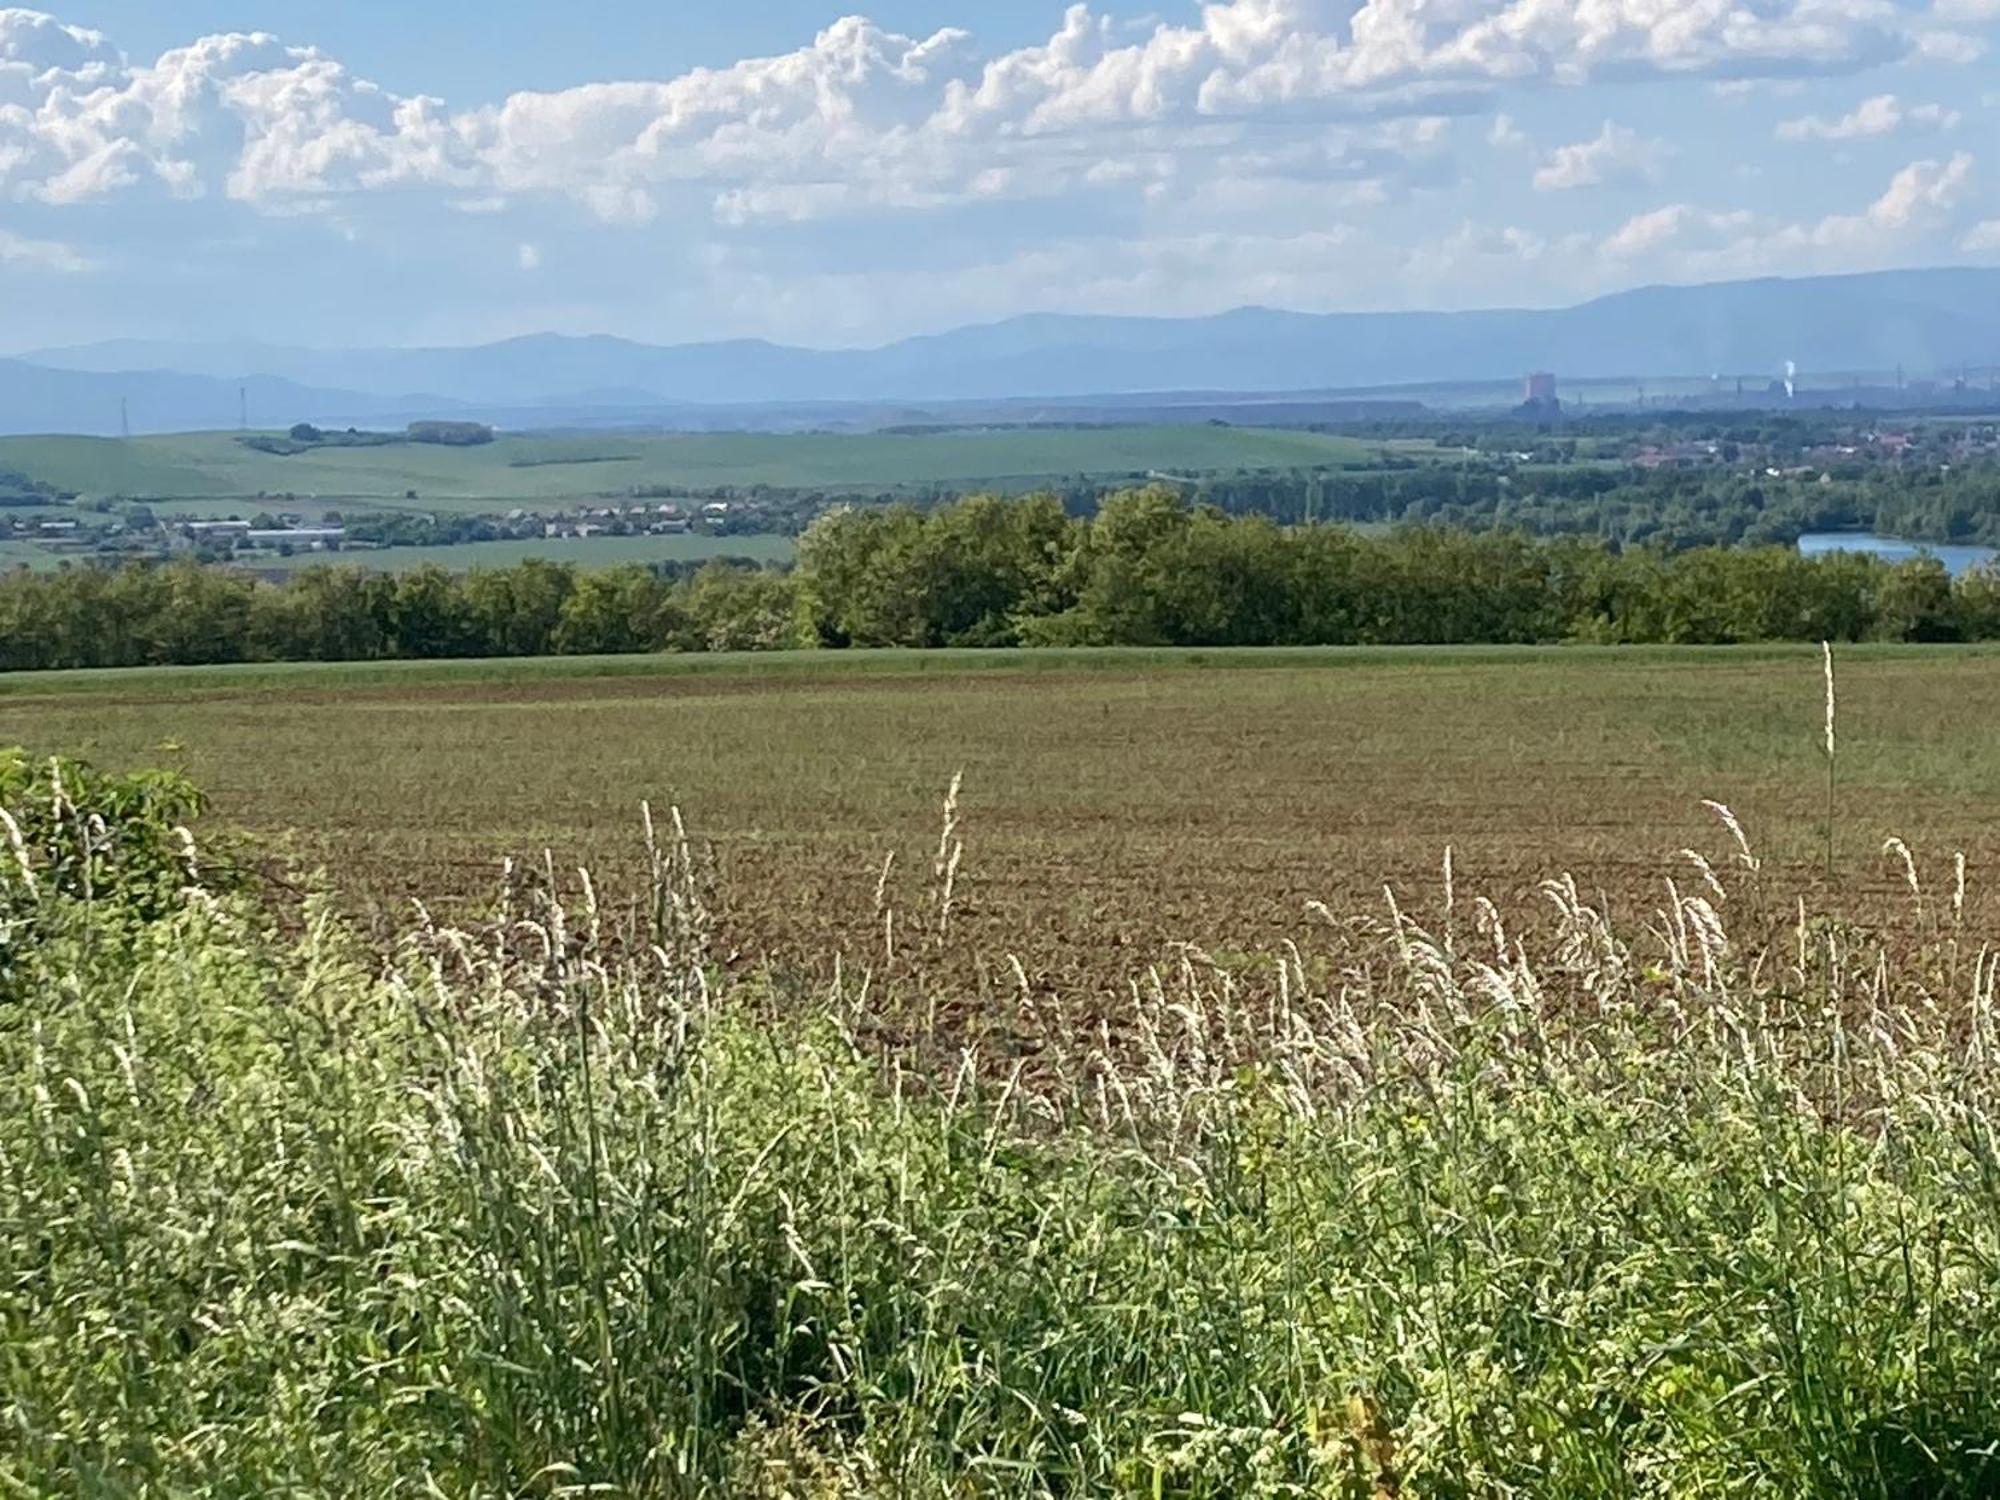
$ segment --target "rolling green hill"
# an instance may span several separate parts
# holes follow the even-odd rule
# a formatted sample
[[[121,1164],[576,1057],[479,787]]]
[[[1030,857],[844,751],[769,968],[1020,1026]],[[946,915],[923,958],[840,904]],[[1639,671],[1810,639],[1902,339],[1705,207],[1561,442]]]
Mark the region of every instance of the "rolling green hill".
[[[403,505],[412,490],[425,509],[481,510],[625,494],[636,487],[768,486],[785,489],[872,490],[930,486],[1024,488],[1062,478],[1363,464],[1375,450],[1352,439],[1320,433],[1211,426],[1135,427],[845,435],[685,434],[517,435],[475,449],[416,445],[318,450],[287,457],[254,451],[224,432],[136,438],[41,437],[0,439],[0,465],[86,498],[120,497],[161,501],[244,500],[289,495],[299,503]]]

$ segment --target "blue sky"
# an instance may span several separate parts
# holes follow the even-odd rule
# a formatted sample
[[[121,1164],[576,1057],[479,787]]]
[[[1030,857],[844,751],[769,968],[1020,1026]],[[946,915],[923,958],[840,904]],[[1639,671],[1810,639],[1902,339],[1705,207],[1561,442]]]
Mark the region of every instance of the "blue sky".
[[[1999,0],[1234,0],[1146,7],[882,1],[853,14],[799,0],[636,6],[604,0],[306,4],[261,0],[75,0],[54,13],[0,9],[0,350],[124,337],[454,344],[548,329],[669,341],[749,336],[820,345],[866,343],[1032,311],[1194,314],[1252,302],[1318,310],[1563,304],[1638,283],[2000,261]]]

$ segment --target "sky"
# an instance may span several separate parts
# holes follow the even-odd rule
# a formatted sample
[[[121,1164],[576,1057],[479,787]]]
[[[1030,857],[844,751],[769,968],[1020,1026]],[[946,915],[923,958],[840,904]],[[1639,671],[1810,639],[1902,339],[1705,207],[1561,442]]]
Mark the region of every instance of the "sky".
[[[1014,0],[880,0],[851,15],[808,0],[633,5],[612,0],[343,0],[73,0],[57,13],[0,8],[0,352],[129,337],[349,345],[465,344],[547,330],[672,342],[749,337],[816,346],[864,345],[1032,312],[1192,315],[1252,304],[1317,311],[1564,305],[1634,285],[1936,265],[2000,265],[2000,0],[1233,0],[1136,8]]]

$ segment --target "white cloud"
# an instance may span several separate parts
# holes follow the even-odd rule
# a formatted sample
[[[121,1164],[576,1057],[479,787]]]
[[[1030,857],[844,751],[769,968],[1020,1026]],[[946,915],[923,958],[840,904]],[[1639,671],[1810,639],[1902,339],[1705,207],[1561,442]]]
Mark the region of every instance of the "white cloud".
[[[1755,217],[1747,212],[1711,212],[1681,203],[1633,216],[1601,244],[1602,253],[1620,259],[1640,258],[1666,247],[1741,233],[1753,225]]]
[[[1577,82],[1599,75],[1755,74],[1848,69],[1901,55],[1913,45],[1889,7],[1874,0],[1769,0],[1753,8],[1728,0],[1366,0],[1358,7],[1329,0],[1232,0],[1206,6],[1199,26],[1161,26],[1142,43],[1115,47],[1108,22],[1079,4],[1046,46],[1025,49],[989,63],[976,82],[950,85],[943,118],[963,131],[989,124],[1026,131],[1160,119],[1191,112],[1222,116],[1251,109],[1297,108],[1442,82]]]
[[[1924,161],[1913,163],[1897,173],[1883,195],[1871,205],[1863,216],[1870,227],[1897,231],[1958,207],[1970,186],[1976,160],[1967,152],[1958,152],[1948,162]]]
[[[1072,6],[1043,42],[999,52],[952,28],[916,36],[850,16],[787,52],[669,76],[512,94],[462,108],[385,89],[326,53],[261,33],[202,37],[150,59],[123,57],[109,38],[26,11],[0,9],[0,220],[46,238],[6,241],[8,265],[79,263],[158,233],[161,253],[117,263],[164,286],[222,271],[207,247],[228,244],[231,270],[297,253],[325,278],[377,276],[395,246],[397,287],[436,336],[481,296],[485,334],[503,319],[596,327],[644,303],[663,337],[743,331],[827,339],[1045,307],[1201,312],[1242,300],[1325,307],[1568,297],[1618,276],[1694,275],[1938,253],[1977,239],[1968,158],[1914,163],[1871,203],[1820,218],[1827,183],[1781,165],[1753,189],[1739,178],[1784,157],[1744,122],[1814,80],[1899,61],[1895,94],[1786,123],[1790,139],[1856,140],[1950,126],[1950,111],[1908,101],[1926,88],[1920,64],[2000,15],[1994,0],[1683,0],[1215,0],[1134,21],[1097,3]],[[1742,192],[1755,211],[1676,204],[1628,219],[1582,190],[1658,181],[1670,147],[1603,116],[1643,122],[1606,97],[1658,79],[1674,86],[1647,97],[1722,117],[1710,89],[1742,100],[1734,134],[1704,118],[1665,131],[1716,193]],[[1514,172],[1479,174],[1480,140],[1567,202],[1522,204]],[[556,245],[600,226],[587,277]]]
[[[1983,253],[2000,251],[2000,219],[1982,221],[1972,226],[1961,238],[1959,244],[1961,249],[1970,253]]]
[[[108,81],[121,66],[120,56],[101,33],[62,24],[52,16],[22,9],[0,9],[0,104],[21,102],[35,79],[54,72],[88,85]]]
[[[1863,270],[1887,264],[1924,237],[1950,227],[1970,196],[1975,170],[1974,157],[1961,151],[1947,161],[1919,160],[1896,172],[1883,192],[1859,212],[1829,215],[1812,222],[1785,223],[1747,211],[1717,212],[1678,203],[1635,216],[1607,238],[1600,247],[1605,255],[1625,261],[1646,257],[1682,276],[1751,275],[1783,270],[1799,273]],[[1976,248],[1961,239],[1961,248]]]
[[[1724,79],[1710,84],[1709,89],[1716,97],[1735,100],[1747,99],[1762,95],[1774,98],[1790,98],[1803,95],[1809,87],[1804,79],[1792,77],[1762,78],[1753,77]]]
[[[1536,172],[1532,182],[1537,191],[1547,192],[1606,186],[1627,186],[1657,180],[1660,161],[1667,149],[1663,143],[1647,140],[1629,128],[1607,121],[1596,138],[1558,148]]]
[[[1846,141],[1890,135],[1906,127],[1946,131],[1955,130],[1962,120],[1959,112],[1934,104],[1906,106],[1893,93],[1870,97],[1845,116],[1831,119],[1812,115],[1780,122],[1774,134],[1783,141]]]
[[[15,100],[0,113],[0,187],[61,207],[145,187],[187,199],[220,189],[232,198],[261,202],[422,184],[471,186],[481,173],[434,100],[393,96],[311,49],[288,47],[264,33],[212,36],[167,52],[150,65],[128,66],[97,35],[62,27],[34,13],[0,10],[0,96]]]
[[[1698,212],[1685,204],[1674,204],[1634,216],[1606,240],[1603,249],[1607,254],[1623,258],[1650,253],[1681,238],[1688,220]]]
[[[70,246],[57,242],[29,238],[0,228],[0,266],[30,270],[39,270],[67,274],[86,272],[97,268],[97,262]]]
[[[522,194],[565,195],[608,222],[647,224],[686,189],[728,225],[1071,191],[1120,153],[1103,132],[1124,131],[1123,149],[1190,152],[1229,147],[1251,118],[1349,120],[1435,116],[1485,103],[1496,85],[1571,84],[1595,77],[1707,75],[1736,78],[1844,71],[1910,54],[1923,29],[1888,0],[1364,0],[1215,0],[1193,24],[1156,23],[1142,35],[1079,3],[1045,43],[983,58],[959,29],[908,37],[851,15],[795,51],[665,78],[515,94],[498,104],[453,113],[430,97],[393,95],[321,53],[260,33],[205,37],[146,64],[127,64],[105,38],[28,11],[0,11],[0,191],[61,206],[146,190],[183,198],[215,193],[261,206],[318,204],[341,196],[424,188],[465,206]],[[1615,141],[1550,174],[1550,183],[1644,172]]]
[[[667,81],[592,85],[554,93],[524,93],[457,118],[456,130],[494,190],[505,193],[560,193],[575,196],[607,221],[644,222],[658,212],[658,194],[678,184],[708,184],[721,193],[796,189],[846,183],[857,201],[889,201],[943,190],[964,163],[946,160],[921,140],[921,125],[937,105],[941,80],[966,51],[965,33],[944,29],[922,40],[890,32],[852,16],[824,30],[809,47],[777,57],[746,60],[724,69],[700,69]]]

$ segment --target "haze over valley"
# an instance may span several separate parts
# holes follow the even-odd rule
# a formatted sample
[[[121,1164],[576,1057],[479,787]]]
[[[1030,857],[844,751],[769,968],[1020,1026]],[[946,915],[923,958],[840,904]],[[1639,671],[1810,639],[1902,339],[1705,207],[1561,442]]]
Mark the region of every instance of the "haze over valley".
[[[1760,398],[1789,363],[1808,372],[1807,389],[1895,385],[1897,377],[1988,382],[2000,357],[2000,271],[1960,269],[1637,289],[1564,310],[1312,315],[1254,308],[1203,318],[1126,318],[1037,315],[864,349],[814,350],[750,341],[660,347],[609,336],[537,335],[468,348],[313,349],[278,344],[128,340],[28,352],[0,365],[0,431],[118,433],[121,419],[135,432],[234,427],[247,400],[262,426],[476,413],[518,427],[606,419],[671,426],[754,425],[782,406],[907,406],[1184,393],[1258,394],[1516,383],[1524,370],[1547,368],[1575,381],[1720,377]]]

